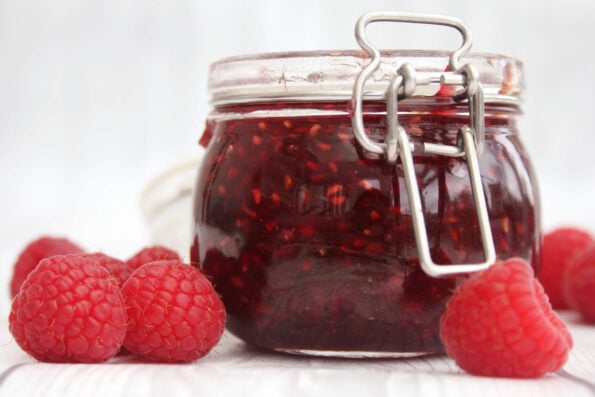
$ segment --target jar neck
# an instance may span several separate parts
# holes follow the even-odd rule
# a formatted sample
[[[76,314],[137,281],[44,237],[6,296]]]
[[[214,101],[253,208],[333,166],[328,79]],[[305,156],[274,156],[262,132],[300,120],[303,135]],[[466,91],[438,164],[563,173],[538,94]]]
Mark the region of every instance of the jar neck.
[[[245,55],[221,60],[211,66],[209,77],[209,91],[212,102],[217,105],[245,102],[282,101],[349,101],[352,96],[356,79],[371,59],[365,51],[349,51],[286,52]],[[411,65],[419,76],[425,76],[428,83],[416,84],[414,91],[411,95],[412,99],[424,97],[432,99],[437,95],[451,95],[462,87],[441,84],[442,77],[450,62],[451,53],[442,51],[404,50],[381,50],[380,66],[365,85],[364,100],[383,100],[397,70],[404,64]],[[461,64],[470,64],[477,70],[486,103],[508,102],[519,105],[524,85],[523,65],[516,59],[501,55],[470,53],[461,59]]]
[[[275,102],[245,103],[232,104],[215,107],[208,118],[213,120],[224,119],[231,119],[291,117],[310,117],[343,116],[351,117],[352,111],[351,101],[313,102],[287,102],[280,100]],[[469,119],[468,106],[464,103],[456,103],[448,99],[414,100],[399,101],[399,118],[444,118],[452,122],[459,119]],[[507,124],[522,114],[520,107],[515,105],[502,103],[485,103],[485,119],[491,124],[500,122]],[[368,101],[363,104],[363,115],[386,115],[386,103],[382,101]]]

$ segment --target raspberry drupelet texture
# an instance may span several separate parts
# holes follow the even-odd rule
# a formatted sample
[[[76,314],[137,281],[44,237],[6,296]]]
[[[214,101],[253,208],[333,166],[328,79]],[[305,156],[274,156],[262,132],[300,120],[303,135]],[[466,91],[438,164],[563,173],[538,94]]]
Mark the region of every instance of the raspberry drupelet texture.
[[[471,374],[487,376],[535,378],[559,370],[565,363],[573,343],[571,336],[566,327],[551,307],[541,285],[535,278],[531,266],[519,259],[512,259],[492,265],[487,270],[475,274],[458,287],[448,303],[441,319],[440,334],[448,355],[463,369]]]
[[[563,288],[564,273],[574,257],[594,243],[593,237],[587,232],[576,228],[568,227],[564,227],[549,232],[544,237],[542,252],[542,267],[539,279],[554,309],[566,309],[570,307],[565,299]]]
[[[31,272],[13,301],[9,318],[9,328],[15,340],[24,351],[41,361],[54,362],[75,362],[92,363],[105,361],[117,354],[124,340],[126,329],[126,315],[122,295],[107,270],[91,259],[73,255],[59,255],[41,260],[35,269]]]
[[[580,313],[584,320],[591,323],[595,323],[595,243],[578,255],[569,265],[565,277],[565,294],[567,301],[572,309],[576,310]]]
[[[195,268],[176,260],[150,262],[135,270],[122,287],[129,321],[124,346],[130,351],[139,355],[147,360],[172,363],[191,362],[207,354],[218,342],[223,332],[225,323],[225,309],[219,297],[206,277]]]
[[[181,259],[178,253],[166,247],[157,245],[143,248],[125,262],[129,267],[134,270],[147,263],[155,261],[168,260],[179,260]]]
[[[118,287],[121,287],[125,280],[129,277],[133,270],[123,261],[113,257],[107,255],[103,253],[97,252],[98,253],[83,254],[84,257],[92,259],[96,261],[102,266],[107,269],[117,283]]]
[[[51,237],[48,236],[37,239],[26,246],[19,256],[13,268],[13,274],[10,285],[11,298],[14,298],[18,293],[22,284],[30,272],[36,267],[40,260],[54,255],[73,254],[83,253],[85,251],[74,243],[64,238]]]

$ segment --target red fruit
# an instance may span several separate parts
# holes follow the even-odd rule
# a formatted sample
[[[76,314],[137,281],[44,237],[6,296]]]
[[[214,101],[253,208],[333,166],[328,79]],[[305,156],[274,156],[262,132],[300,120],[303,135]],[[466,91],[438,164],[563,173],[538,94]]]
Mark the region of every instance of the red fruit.
[[[81,256],[92,259],[98,262],[102,266],[107,269],[117,283],[118,287],[121,287],[124,282],[132,273],[133,269],[128,266],[125,262],[102,253],[94,253],[90,254],[85,254]]]
[[[144,248],[138,252],[133,256],[126,261],[127,265],[134,270],[147,263],[155,261],[168,260],[181,260],[181,259],[177,252],[165,247],[161,246],[153,246]]]
[[[51,362],[84,362],[88,363],[105,361],[117,354],[125,337],[126,325],[126,315],[122,295],[106,269],[102,267],[94,260],[73,255],[60,255],[41,260],[35,269],[31,272],[13,301],[9,319],[9,328],[16,341],[23,350],[39,360]]]
[[[58,255],[80,253],[85,251],[75,244],[64,238],[42,237],[30,243],[21,253],[14,266],[12,279],[10,285],[11,298],[14,298],[18,293],[23,282],[31,271],[36,267],[40,260],[51,256]]]
[[[560,228],[545,235],[542,250],[542,266],[539,279],[548,297],[553,308],[558,309],[565,309],[569,307],[568,303],[566,302],[562,286],[564,274],[569,264],[577,254],[581,252],[594,243],[593,237],[587,232],[574,228],[566,227],[568,228]]]
[[[448,302],[441,320],[440,334],[448,355],[462,368],[471,374],[487,376],[533,378],[559,370],[566,361],[573,342],[570,334],[564,324],[552,309],[540,284],[534,277],[532,268],[521,259],[512,259],[494,265],[484,271],[474,274],[457,288]]]
[[[122,288],[129,320],[124,346],[129,350],[149,360],[164,362],[191,362],[205,355],[217,344],[224,330],[225,318],[225,309],[219,297],[206,277],[195,268],[176,260],[166,260],[147,264],[134,271]]]
[[[565,275],[565,295],[570,307],[578,311],[586,321],[595,323],[595,285],[595,243],[577,256],[570,264]]]

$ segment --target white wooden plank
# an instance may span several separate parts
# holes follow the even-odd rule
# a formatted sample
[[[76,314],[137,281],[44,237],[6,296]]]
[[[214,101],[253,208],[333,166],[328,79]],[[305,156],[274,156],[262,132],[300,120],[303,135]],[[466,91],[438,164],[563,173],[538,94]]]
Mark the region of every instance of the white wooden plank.
[[[410,396],[492,397],[537,395],[546,397],[551,396],[570,395],[578,397],[595,395],[595,386],[587,384],[595,378],[595,327],[579,323],[570,315],[567,319],[575,340],[575,347],[563,372],[535,380],[503,379],[470,376],[456,367],[452,361],[444,357],[434,357],[399,360],[384,359],[362,360],[328,359],[289,356],[258,351],[247,346],[228,334],[210,355],[192,364],[182,365],[151,364],[138,362],[133,356],[118,357],[105,364],[56,364],[38,363],[21,351],[11,339],[4,322],[1,333],[0,371],[4,371],[14,365],[22,364],[0,380],[0,396],[43,396],[47,397],[92,396],[156,396],[179,397],[203,395],[232,396],[272,396],[287,395],[312,396],[321,395],[360,396],[364,395],[385,396],[405,395]]]

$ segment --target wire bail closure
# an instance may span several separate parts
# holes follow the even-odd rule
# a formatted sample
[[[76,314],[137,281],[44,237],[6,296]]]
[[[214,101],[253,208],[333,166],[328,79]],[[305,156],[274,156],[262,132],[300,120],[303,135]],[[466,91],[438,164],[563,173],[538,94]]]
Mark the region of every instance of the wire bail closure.
[[[433,277],[438,277],[475,272],[485,269],[495,262],[496,257],[487,208],[481,180],[478,158],[483,152],[485,135],[483,90],[479,80],[479,74],[476,68],[470,64],[460,65],[460,58],[468,52],[471,47],[471,34],[461,20],[452,17],[428,14],[389,12],[374,12],[362,16],[357,22],[355,31],[356,41],[372,58],[356,78],[353,89],[353,106],[352,124],[355,137],[365,150],[377,154],[383,154],[388,163],[393,164],[400,158],[404,174],[420,265],[423,271]],[[419,145],[412,144],[406,131],[398,122],[398,101],[414,94],[416,86],[434,83],[429,77],[417,74],[413,66],[406,63],[401,65],[386,91],[387,121],[387,131],[384,142],[376,142],[370,139],[366,133],[363,121],[363,105],[364,87],[367,80],[380,66],[381,56],[379,50],[366,38],[365,29],[370,22],[399,22],[440,25],[454,28],[460,32],[463,40],[461,46],[450,54],[449,61],[450,72],[444,72],[438,82],[442,85],[462,85],[463,89],[454,93],[453,100],[457,102],[467,101],[470,118],[469,126],[459,128],[456,146],[424,142]],[[413,153],[417,150],[424,154],[431,154],[462,158],[467,161],[484,254],[484,261],[480,263],[443,265],[436,264],[432,261],[420,194],[414,169]]]

